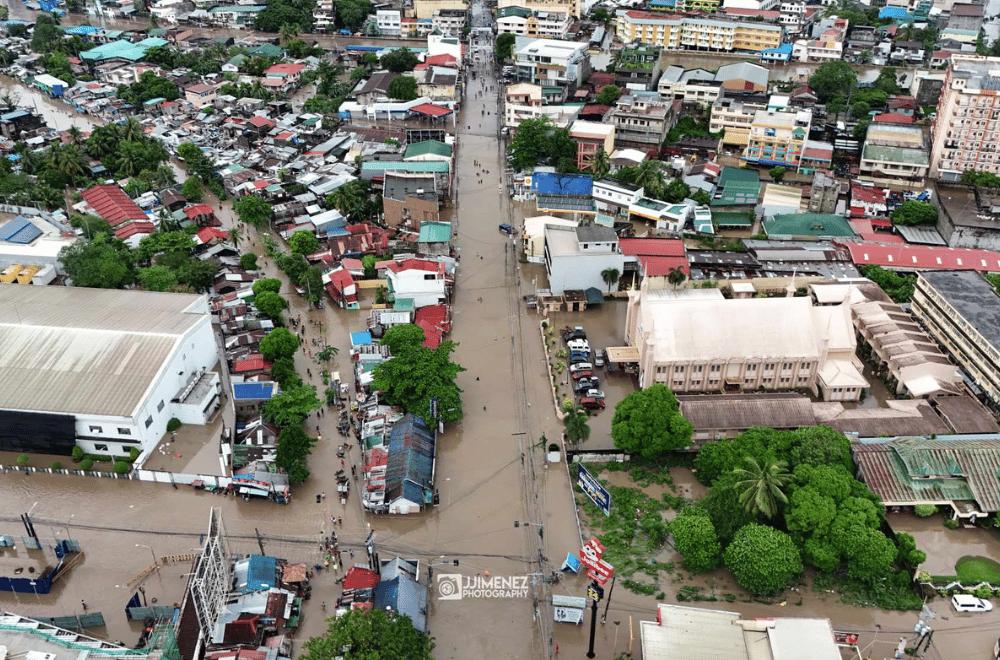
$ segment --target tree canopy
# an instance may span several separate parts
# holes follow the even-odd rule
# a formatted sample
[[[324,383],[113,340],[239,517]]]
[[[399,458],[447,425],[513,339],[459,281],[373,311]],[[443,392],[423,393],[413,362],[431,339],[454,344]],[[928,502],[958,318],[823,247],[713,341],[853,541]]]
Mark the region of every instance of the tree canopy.
[[[353,609],[343,615],[327,619],[327,631],[321,636],[312,638],[305,643],[299,656],[300,660],[327,660],[340,656],[348,660],[398,660],[402,658],[409,660],[432,660],[435,645],[433,638],[415,629],[408,616],[397,613],[390,614],[380,609],[368,611]]]
[[[416,55],[406,48],[402,47],[392,50],[381,56],[380,61],[381,66],[390,71],[401,73],[413,70],[419,61]]]
[[[132,256],[127,245],[109,234],[99,233],[89,241],[78,241],[62,249],[59,258],[63,269],[74,285],[82,287],[119,289],[134,283],[135,275]]]
[[[264,278],[256,281],[252,286],[252,291],[255,296],[259,296],[266,291],[274,293],[279,293],[282,287],[282,280],[275,278]]]
[[[512,58],[512,53],[515,40],[515,35],[511,33],[502,33],[497,36],[495,42],[495,56],[498,61],[503,61]]]
[[[662,384],[657,383],[646,389],[631,393],[616,405],[612,423],[612,437],[616,448],[639,454],[646,458],[656,458],[668,452],[690,445],[693,427],[680,413],[678,403],[672,391]]]
[[[241,198],[234,203],[234,209],[242,222],[257,227],[261,227],[267,225],[271,217],[272,206],[259,197],[252,195],[248,195]]]
[[[264,404],[263,413],[265,420],[282,428],[290,426],[300,426],[307,416],[322,405],[316,394],[316,388],[311,385],[303,385],[295,388],[284,389]]]
[[[538,164],[557,166],[562,159],[576,160],[576,145],[569,136],[568,130],[558,128],[546,117],[536,119],[529,119],[521,122],[510,144],[511,166],[518,171],[532,170]]]
[[[419,416],[428,421],[432,419],[430,399],[438,399],[438,419],[445,422],[459,421],[463,414],[460,389],[456,382],[457,375],[465,369],[451,361],[451,354],[457,346],[454,342],[444,341],[435,349],[405,345],[393,353],[393,358],[374,367],[372,388],[381,391],[390,403],[401,406],[408,412]]]
[[[603,87],[595,99],[595,103],[602,105],[614,105],[615,103],[621,95],[621,90],[616,86],[612,85],[608,85]]]
[[[809,86],[816,94],[821,103],[826,103],[837,98],[846,99],[850,93],[857,85],[857,75],[846,61],[837,60],[825,62],[818,66],[809,80]]]
[[[862,275],[878,285],[894,302],[901,303],[909,302],[912,298],[915,290],[916,275],[901,273],[884,269],[876,265],[864,265],[859,269]]]
[[[891,217],[894,224],[911,226],[914,225],[931,225],[936,224],[938,217],[938,210],[936,206],[928,202],[916,201],[907,201],[894,210]]]
[[[282,313],[288,306],[287,300],[278,294],[269,291],[265,291],[259,295],[256,295],[254,299],[254,306],[261,312],[273,320],[280,318]]]
[[[682,565],[688,570],[697,573],[712,571],[720,565],[722,550],[717,533],[707,512],[702,509],[687,506],[668,527],[673,536],[675,549],[683,555]]]
[[[306,255],[316,252],[319,248],[320,244],[314,232],[310,230],[304,229],[295,231],[288,239],[288,244],[290,249],[297,254]]]
[[[752,523],[741,528],[725,551],[724,558],[726,566],[741,587],[756,594],[771,595],[785,588],[793,578],[801,574],[803,567],[800,553],[790,536],[776,529],[762,525]]]
[[[425,335],[424,331],[420,326],[413,324],[402,324],[393,326],[386,330],[380,342],[383,345],[388,346],[392,355],[396,355],[408,350],[421,348],[425,340]]]
[[[259,343],[259,350],[264,359],[269,362],[273,362],[282,358],[293,358],[300,345],[300,338],[284,327],[280,327],[271,330]]]
[[[411,76],[401,75],[391,81],[386,90],[386,95],[391,99],[406,101],[416,99],[418,95],[418,89],[417,80]]]

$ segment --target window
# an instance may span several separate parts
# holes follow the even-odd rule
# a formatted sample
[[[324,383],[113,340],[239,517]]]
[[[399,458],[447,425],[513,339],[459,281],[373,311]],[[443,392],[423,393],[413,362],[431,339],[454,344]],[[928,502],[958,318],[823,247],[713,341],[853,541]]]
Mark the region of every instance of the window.
[[[94,446],[94,450],[100,452],[107,452],[108,450],[108,445],[106,444],[95,444]]]
[[[117,430],[120,435],[131,435],[131,430],[127,428],[119,427]]]
[[[693,365],[692,369],[694,373],[702,373],[703,369],[703,365]]]
[[[432,274],[425,274],[423,278],[425,281],[434,280],[436,279],[436,275]]]
[[[99,434],[103,433],[103,430],[101,426],[96,426],[92,425],[88,428],[91,433],[95,433]]]
[[[775,367],[775,363],[768,363],[764,365],[764,371],[773,371]]]
[[[789,370],[792,369],[793,365],[792,363],[784,363],[783,365],[783,369],[785,370]]]
[[[675,366],[674,373],[679,374],[683,374],[685,369],[686,368],[682,365]]]
[[[716,364],[712,364],[710,370],[712,373],[716,373],[720,372],[721,368],[721,365]]]
[[[757,364],[753,363],[747,365],[747,372],[756,372],[757,368]]]
[[[157,410],[158,412],[162,411],[165,406],[164,401],[162,400],[158,403]]]
[[[146,428],[148,429],[152,424],[153,423],[153,419],[151,415],[149,416],[148,416],[144,423]]]

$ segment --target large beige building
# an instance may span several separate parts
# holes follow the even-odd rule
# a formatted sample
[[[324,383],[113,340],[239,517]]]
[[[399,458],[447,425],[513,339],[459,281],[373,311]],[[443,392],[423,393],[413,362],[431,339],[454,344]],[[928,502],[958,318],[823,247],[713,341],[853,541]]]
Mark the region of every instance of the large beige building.
[[[930,156],[927,149],[924,128],[920,126],[892,124],[872,122],[869,126],[861,157],[860,168],[861,178],[884,186],[898,185],[901,179],[911,183],[922,184],[928,172]]]
[[[856,342],[849,304],[814,306],[808,297],[725,299],[718,289],[675,289],[647,278],[639,290],[629,292],[625,341],[638,355],[640,386],[645,388],[660,382],[677,392],[733,392],[763,390],[809,390],[829,401],[856,401],[867,384],[861,373],[862,364],[855,355]]]
[[[958,180],[964,170],[970,169],[1000,174],[1000,83],[1000,58],[959,55],[953,55],[939,100],[933,130],[933,142],[931,151],[930,176],[949,181]]]
[[[418,19],[431,19],[442,10],[465,10],[469,7],[464,0],[414,0],[413,4],[412,15]]]
[[[624,43],[638,42],[643,44],[659,46],[667,50],[696,50],[730,52],[735,51],[748,51],[757,52],[778,47],[782,42],[783,28],[778,25],[748,21],[734,21],[694,16],[675,16],[635,10],[618,10],[616,17],[616,30],[618,39]]]
[[[574,17],[581,17],[582,5],[581,0],[499,0],[497,8],[520,7],[537,12],[565,12]]]

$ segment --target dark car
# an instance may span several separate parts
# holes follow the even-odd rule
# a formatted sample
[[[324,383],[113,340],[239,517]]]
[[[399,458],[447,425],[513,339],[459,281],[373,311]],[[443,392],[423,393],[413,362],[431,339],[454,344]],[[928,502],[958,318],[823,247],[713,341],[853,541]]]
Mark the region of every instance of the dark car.
[[[581,394],[593,390],[598,387],[599,383],[596,379],[582,379],[574,384],[574,391]]]
[[[569,355],[569,359],[571,364],[581,362],[590,362],[590,356],[589,352],[579,351],[571,351]]]
[[[584,397],[580,399],[580,405],[587,410],[603,410],[605,407],[605,401],[601,399],[597,399],[592,397]]]
[[[563,340],[567,342],[580,339],[584,340],[588,339],[586,333],[581,326],[566,330],[562,335]]]
[[[583,371],[579,371],[572,374],[573,380],[578,381],[585,378],[589,380],[595,377],[594,372],[585,370]]]
[[[504,223],[499,225],[499,231],[503,232],[509,235],[515,234],[515,230],[512,225]]]

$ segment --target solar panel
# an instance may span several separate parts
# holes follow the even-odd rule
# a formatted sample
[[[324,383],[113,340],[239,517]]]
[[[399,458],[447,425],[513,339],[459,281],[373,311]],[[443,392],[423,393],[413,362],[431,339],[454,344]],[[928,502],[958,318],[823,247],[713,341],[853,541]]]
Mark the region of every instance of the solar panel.
[[[31,222],[22,216],[18,216],[7,223],[0,227],[0,240],[9,240]]]
[[[29,222],[26,226],[8,239],[8,242],[28,245],[42,234],[42,231]]]

